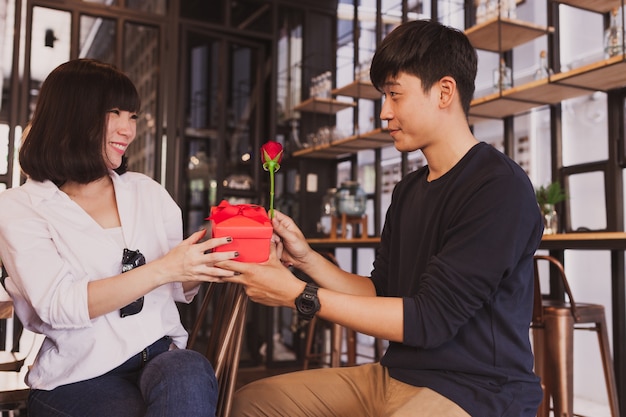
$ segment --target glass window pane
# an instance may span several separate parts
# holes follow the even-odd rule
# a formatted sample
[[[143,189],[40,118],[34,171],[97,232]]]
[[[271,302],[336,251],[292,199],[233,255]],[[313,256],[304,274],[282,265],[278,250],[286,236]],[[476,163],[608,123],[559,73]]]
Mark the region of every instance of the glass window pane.
[[[159,30],[153,27],[136,24],[126,23],[124,29],[124,37],[123,66],[124,70],[134,82],[142,101],[142,106],[140,116],[137,122],[137,134],[134,142],[127,153],[129,160],[129,169],[137,172],[141,172],[156,179],[157,147],[157,126],[159,126],[157,109],[159,90],[159,63],[160,59],[159,36]]]
[[[607,106],[606,93],[597,92],[587,96],[568,100],[563,102],[562,108],[563,156],[563,166],[569,166],[584,163],[608,160],[608,141]]]
[[[504,149],[503,135],[504,129],[504,125],[502,120],[489,120],[485,119],[475,124],[473,128],[475,137],[480,141],[490,144],[502,152]]]
[[[437,20],[443,24],[463,30],[465,29],[465,0],[438,0],[438,12],[439,16]]]
[[[562,5],[559,8],[560,51],[561,71],[566,71],[603,59],[603,16],[599,13],[592,13],[578,8]]]
[[[116,34],[115,21],[111,19],[104,19],[100,17],[95,17],[84,15],[80,17],[80,46],[79,57],[84,58],[90,58],[97,59],[104,62],[111,63],[115,63],[115,40]]]
[[[226,147],[226,172],[232,172],[243,177],[252,179],[254,175],[252,171],[253,165],[251,159],[252,155],[258,156],[258,152],[254,146],[254,136],[258,131],[257,120],[254,116],[258,110],[258,105],[256,91],[256,70],[259,64],[256,59],[255,50],[245,45],[231,44],[229,50],[229,59],[231,71],[226,114],[226,132],[227,136]]]
[[[302,45],[303,17],[302,13],[291,9],[281,8],[279,16],[279,34],[277,51],[278,55],[277,78],[277,123],[282,125],[288,122],[294,122],[294,106],[301,102],[302,74]],[[292,140],[298,148],[300,143],[297,133],[297,128],[292,131]]]
[[[488,51],[477,50],[478,61],[477,70],[477,74],[475,84],[476,88],[475,89],[474,98],[480,98],[495,92],[493,78],[493,71],[498,68],[499,60],[499,55]]]
[[[0,120],[7,121],[9,116],[8,113],[9,98],[11,94],[12,86],[10,82],[12,69],[14,18],[15,14],[14,5],[14,1],[0,1]]]
[[[530,168],[529,175],[536,187],[548,185],[552,179],[551,155],[552,151],[551,144],[550,115],[550,111],[549,107],[545,106],[534,110],[529,115],[529,122],[527,130],[529,133]],[[514,124],[517,131],[518,118],[516,118]]]
[[[33,110],[40,84],[54,68],[70,59],[70,40],[71,14],[68,12],[40,7],[33,7],[33,13],[32,35],[31,52],[31,66],[30,70],[31,82],[30,100],[31,102],[31,111]]]
[[[9,154],[8,150],[9,146],[9,126],[6,124],[0,124],[0,175],[6,175],[8,172],[8,162]]]
[[[590,173],[576,174],[568,177],[568,188],[566,191],[569,197],[571,225],[573,231],[582,230],[601,230],[607,228],[606,214],[605,187],[604,176],[602,172],[592,172]],[[593,201],[593,205],[588,203]]]

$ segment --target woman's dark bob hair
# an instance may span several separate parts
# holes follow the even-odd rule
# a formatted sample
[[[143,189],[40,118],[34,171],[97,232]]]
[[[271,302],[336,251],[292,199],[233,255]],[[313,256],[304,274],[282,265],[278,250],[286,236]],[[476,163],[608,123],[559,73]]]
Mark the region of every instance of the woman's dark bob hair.
[[[106,176],[108,172],[103,151],[105,139],[108,110],[115,109],[138,113],[141,104],[140,97],[132,81],[122,72],[112,65],[91,59],[76,59],[62,64],[52,71],[42,85],[32,119],[26,129],[19,154],[19,161],[23,172],[32,179],[38,181],[50,180],[58,186],[70,181],[85,184]],[[122,174],[125,170],[125,162],[116,171]]]

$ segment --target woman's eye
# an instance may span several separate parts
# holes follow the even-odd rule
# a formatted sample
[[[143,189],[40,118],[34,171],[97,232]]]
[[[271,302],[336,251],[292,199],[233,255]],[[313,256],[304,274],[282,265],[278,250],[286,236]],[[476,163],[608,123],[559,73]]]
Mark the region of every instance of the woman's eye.
[[[131,119],[136,120],[139,118],[138,114],[135,113],[131,115]]]
[[[112,109],[107,112],[112,113],[117,115],[120,115],[120,110],[118,109]]]

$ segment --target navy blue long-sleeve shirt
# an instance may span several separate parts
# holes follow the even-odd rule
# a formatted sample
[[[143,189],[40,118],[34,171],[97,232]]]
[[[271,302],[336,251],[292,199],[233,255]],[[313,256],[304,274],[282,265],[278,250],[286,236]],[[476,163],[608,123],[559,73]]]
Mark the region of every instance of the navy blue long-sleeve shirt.
[[[406,176],[394,190],[371,277],[380,296],[404,297],[404,343],[391,343],[381,363],[388,368],[392,377],[415,386],[429,387],[457,403],[474,417],[509,416],[513,417],[535,416],[542,394],[539,380],[533,372],[533,358],[529,338],[533,296],[533,256],[541,239],[543,227],[533,188],[525,172],[512,160],[488,144],[478,143],[446,174],[431,182],[427,182],[428,166]]]

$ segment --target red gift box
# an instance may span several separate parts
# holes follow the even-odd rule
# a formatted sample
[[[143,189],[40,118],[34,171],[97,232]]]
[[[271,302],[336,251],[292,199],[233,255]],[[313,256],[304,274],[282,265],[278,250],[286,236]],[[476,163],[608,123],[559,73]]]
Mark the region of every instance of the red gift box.
[[[234,259],[244,262],[264,262],[269,258],[270,242],[273,230],[270,220],[264,208],[259,206],[246,204],[232,205],[224,200],[218,206],[212,207],[210,215],[206,220],[210,220],[211,224],[212,238],[232,236],[233,242],[214,248],[214,252],[235,251],[239,252],[239,256]]]

